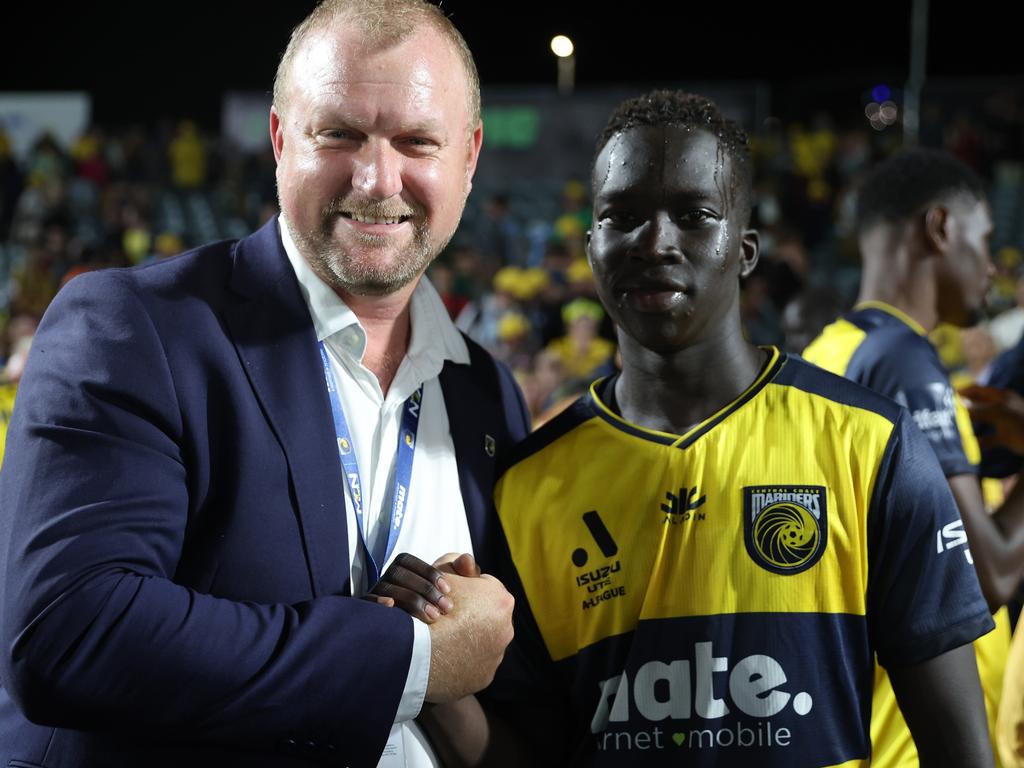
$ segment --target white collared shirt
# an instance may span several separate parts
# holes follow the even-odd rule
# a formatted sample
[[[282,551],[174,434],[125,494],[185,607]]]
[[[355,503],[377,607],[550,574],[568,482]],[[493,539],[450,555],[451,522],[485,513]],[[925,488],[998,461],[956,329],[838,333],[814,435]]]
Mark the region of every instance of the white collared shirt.
[[[385,397],[375,374],[361,364],[367,337],[354,312],[312,270],[299,252],[282,217],[279,222],[283,244],[310,312],[318,341],[323,341],[333,369],[360,473],[368,547],[373,551],[377,536],[388,534],[402,405],[422,383],[423,393],[414,461],[402,528],[390,558],[381,566],[382,573],[397,553],[410,552],[428,563],[448,552],[473,552],[443,394],[438,377],[446,359],[463,365],[471,362],[467,345],[450,320],[441,299],[425,277],[420,280],[410,300],[411,333],[409,347]],[[399,738],[404,741],[405,763],[410,768],[424,768],[437,765],[413,720],[422,708],[429,674],[430,636],[426,625],[415,619],[412,660],[389,744]],[[346,488],[348,549],[353,595],[363,595],[368,588],[367,569],[348,486],[340,472],[337,482]]]

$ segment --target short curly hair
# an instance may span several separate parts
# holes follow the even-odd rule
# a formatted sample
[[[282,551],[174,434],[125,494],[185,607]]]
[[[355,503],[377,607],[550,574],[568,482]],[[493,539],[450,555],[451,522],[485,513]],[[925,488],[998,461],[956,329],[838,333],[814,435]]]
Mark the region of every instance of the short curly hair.
[[[725,154],[730,158],[732,171],[731,202],[738,206],[744,221],[749,220],[752,202],[752,165],[746,132],[734,121],[725,117],[713,101],[703,96],[679,90],[659,89],[622,102],[610,116],[597,142],[595,160],[612,137],[633,128],[646,126],[661,127],[673,126],[707,131],[717,138]]]
[[[862,183],[856,197],[856,230],[860,234],[880,224],[898,224],[906,222],[930,205],[947,202],[960,197],[976,202],[986,200],[985,185],[977,174],[962,162],[946,152],[932,149],[916,148],[901,151],[882,162],[869,172]]]

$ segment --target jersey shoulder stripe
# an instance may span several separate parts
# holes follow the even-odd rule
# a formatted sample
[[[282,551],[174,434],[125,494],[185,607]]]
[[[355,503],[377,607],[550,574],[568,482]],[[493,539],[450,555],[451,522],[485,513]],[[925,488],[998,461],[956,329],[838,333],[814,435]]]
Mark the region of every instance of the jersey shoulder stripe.
[[[499,479],[512,467],[544,449],[577,427],[595,416],[589,404],[589,395],[583,395],[565,410],[533,432],[507,452],[498,464],[495,479]]]
[[[787,364],[775,379],[775,384],[790,386],[805,392],[825,398],[839,404],[870,411],[881,416],[893,424],[899,419],[901,408],[897,403],[851,380],[835,374],[796,356],[790,356]]]

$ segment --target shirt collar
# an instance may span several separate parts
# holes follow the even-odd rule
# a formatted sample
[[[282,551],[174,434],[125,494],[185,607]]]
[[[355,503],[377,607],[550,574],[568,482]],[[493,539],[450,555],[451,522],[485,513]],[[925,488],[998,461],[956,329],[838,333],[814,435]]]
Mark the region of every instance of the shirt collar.
[[[853,311],[858,311],[866,309],[876,309],[885,313],[895,318],[903,323],[913,330],[916,334],[927,337],[928,333],[921,324],[899,309],[887,303],[876,300],[869,300],[861,302],[854,306]]]
[[[365,349],[365,332],[356,315],[334,291],[312,269],[300,253],[283,216],[278,218],[283,247],[296,276],[302,294],[310,313],[318,341],[324,341],[344,331],[349,335],[342,337],[342,346],[350,352],[356,360],[361,360]],[[406,356],[412,361],[424,362],[435,360],[439,371],[445,360],[468,365],[471,360],[465,340],[454,326],[438,293],[426,278],[422,277],[412,295],[410,305],[411,338]]]

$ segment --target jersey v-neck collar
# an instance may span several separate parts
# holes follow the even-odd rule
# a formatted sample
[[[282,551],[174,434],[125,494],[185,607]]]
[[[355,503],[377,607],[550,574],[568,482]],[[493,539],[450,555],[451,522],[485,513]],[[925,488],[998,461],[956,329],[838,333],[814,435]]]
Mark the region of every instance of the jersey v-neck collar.
[[[681,435],[649,429],[633,423],[623,418],[610,409],[601,398],[608,386],[614,386],[617,376],[598,380],[591,385],[587,398],[587,405],[594,414],[612,426],[628,434],[660,444],[681,449],[687,448],[702,436],[710,431],[731,414],[755,397],[778,374],[788,357],[776,347],[761,347],[770,353],[769,359],[751,385],[735,399],[712,415]]]

